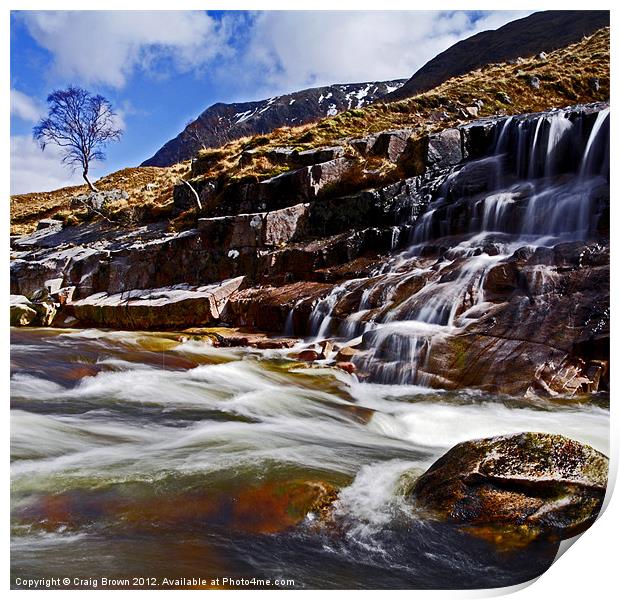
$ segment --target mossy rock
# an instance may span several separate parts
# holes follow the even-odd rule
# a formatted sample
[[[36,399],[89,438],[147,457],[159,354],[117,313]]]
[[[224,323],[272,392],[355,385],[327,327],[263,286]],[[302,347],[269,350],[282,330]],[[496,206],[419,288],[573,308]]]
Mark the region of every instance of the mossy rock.
[[[439,516],[458,523],[487,526],[523,527],[530,533],[551,535],[563,539],[574,536],[588,528],[595,520],[601,508],[607,486],[608,458],[589,446],[560,435],[528,432],[504,436],[470,441],[458,444],[437,461],[417,480],[410,493],[410,497],[419,507],[429,509]]]

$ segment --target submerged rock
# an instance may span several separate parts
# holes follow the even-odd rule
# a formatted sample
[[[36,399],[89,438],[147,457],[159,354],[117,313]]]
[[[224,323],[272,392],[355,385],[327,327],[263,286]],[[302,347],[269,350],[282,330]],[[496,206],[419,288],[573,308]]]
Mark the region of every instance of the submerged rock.
[[[565,539],[582,532],[594,522],[601,508],[607,485],[608,459],[601,453],[586,445],[559,435],[540,433],[520,433],[459,443],[432,465],[417,481],[409,494],[418,505],[454,522],[465,524],[522,527],[530,533],[549,534]]]
[[[337,496],[337,489],[327,482],[319,480],[286,480],[282,481],[265,481],[226,490],[214,490],[208,486],[198,489],[182,491],[171,496],[161,493],[125,496],[121,486],[92,490],[73,489],[56,494],[35,498],[33,502],[19,508],[14,515],[19,523],[36,524],[37,528],[53,530],[62,529],[75,530],[92,523],[94,514],[98,523],[112,528],[121,523],[123,531],[141,531],[175,529],[193,526],[197,528],[222,527],[232,531],[259,534],[270,534],[284,531],[299,526],[302,522],[326,519]]]
[[[317,351],[308,349],[309,350],[304,350],[295,355],[297,359],[302,361],[313,362],[319,360],[320,356]]]

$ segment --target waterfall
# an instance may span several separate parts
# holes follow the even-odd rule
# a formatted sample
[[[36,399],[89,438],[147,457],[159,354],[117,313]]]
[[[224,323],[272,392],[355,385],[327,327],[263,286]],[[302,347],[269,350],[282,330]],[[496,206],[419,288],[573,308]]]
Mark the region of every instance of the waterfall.
[[[463,330],[485,307],[485,282],[490,271],[522,247],[551,247],[562,242],[595,239],[602,209],[599,189],[608,184],[609,108],[604,108],[594,115],[592,111],[558,110],[540,114],[508,117],[495,125],[496,137],[487,155],[457,166],[443,178],[427,209],[414,224],[409,249],[391,257],[375,275],[381,275],[363,292],[356,309],[343,321],[335,317],[335,310],[350,291],[350,281],[335,287],[331,294],[318,304],[312,318],[312,330],[317,337],[339,336],[346,340],[363,334],[364,353],[355,359],[361,371],[379,383],[425,384],[425,370],[435,342]],[[486,181],[486,189],[472,196],[458,196],[453,192],[473,172]],[[409,295],[398,290],[417,282]]]
[[[594,124],[585,149],[579,173],[582,177],[603,172],[609,168],[609,119],[610,109],[606,108],[598,113],[596,120]],[[595,162],[593,156],[596,150],[602,154],[602,160]],[[600,165],[598,169],[596,165]],[[607,128],[605,131],[605,124]]]

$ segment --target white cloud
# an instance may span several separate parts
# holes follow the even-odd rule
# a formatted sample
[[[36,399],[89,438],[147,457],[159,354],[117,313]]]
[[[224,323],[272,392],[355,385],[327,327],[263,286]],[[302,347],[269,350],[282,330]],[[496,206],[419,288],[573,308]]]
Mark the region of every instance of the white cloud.
[[[67,79],[74,78],[84,83],[109,85],[118,88],[123,87],[137,69],[150,70],[159,75],[168,68],[183,72],[198,68],[222,54],[227,53],[225,28],[204,12],[180,11],[34,11],[21,13],[30,33],[40,46],[52,53],[54,72]]]
[[[16,194],[33,192],[48,191],[71,185],[81,184],[81,177],[79,173],[73,173],[66,167],[61,164],[62,155],[59,147],[49,145],[44,152],[29,136],[16,135],[11,137],[11,194]]]
[[[35,123],[44,113],[44,109],[34,100],[29,96],[15,89],[10,89],[10,99],[11,115],[15,116],[27,122]]]
[[[53,72],[65,79],[87,84],[100,84],[122,88],[137,71],[146,72],[156,78],[174,72],[214,70],[220,80],[252,100],[252,93],[279,93],[316,85],[409,77],[427,61],[459,40],[483,30],[498,27],[532,11],[492,11],[473,23],[464,11],[441,12],[437,11],[295,11],[233,12],[218,20],[203,11],[32,11],[20,13],[34,39],[53,55]]]
[[[249,36],[249,44],[239,65],[227,65],[222,70],[222,76],[232,76],[247,81],[248,88],[259,73],[265,86],[276,93],[325,84],[408,78],[429,60],[458,41],[487,29],[493,29],[532,11],[501,11],[490,13],[475,22],[471,21],[464,11],[446,12],[431,11],[383,12],[364,11],[356,12],[292,12],[268,11],[256,15]]]

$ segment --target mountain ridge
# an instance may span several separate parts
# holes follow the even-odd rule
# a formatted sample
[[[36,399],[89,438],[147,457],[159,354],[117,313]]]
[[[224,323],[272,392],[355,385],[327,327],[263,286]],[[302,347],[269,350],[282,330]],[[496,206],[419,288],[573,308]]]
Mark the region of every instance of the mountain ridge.
[[[153,156],[143,162],[140,166],[168,166],[192,158],[200,149],[221,146],[227,142],[247,136],[268,133],[278,127],[304,124],[325,117],[333,116],[344,110],[360,108],[367,105],[392,92],[405,82],[405,79],[332,85],[312,88],[255,101],[235,103],[214,103],[186,126],[182,132],[162,146]]]
[[[490,64],[503,62],[554,50],[579,41],[583,37],[591,34],[603,27],[609,26],[610,18],[609,11],[578,11],[540,11],[523,18],[512,21],[497,29],[484,31],[456,43],[429,61],[414,74],[403,86],[381,98],[380,101],[392,101],[404,99],[432,89],[453,77],[461,75]]]

